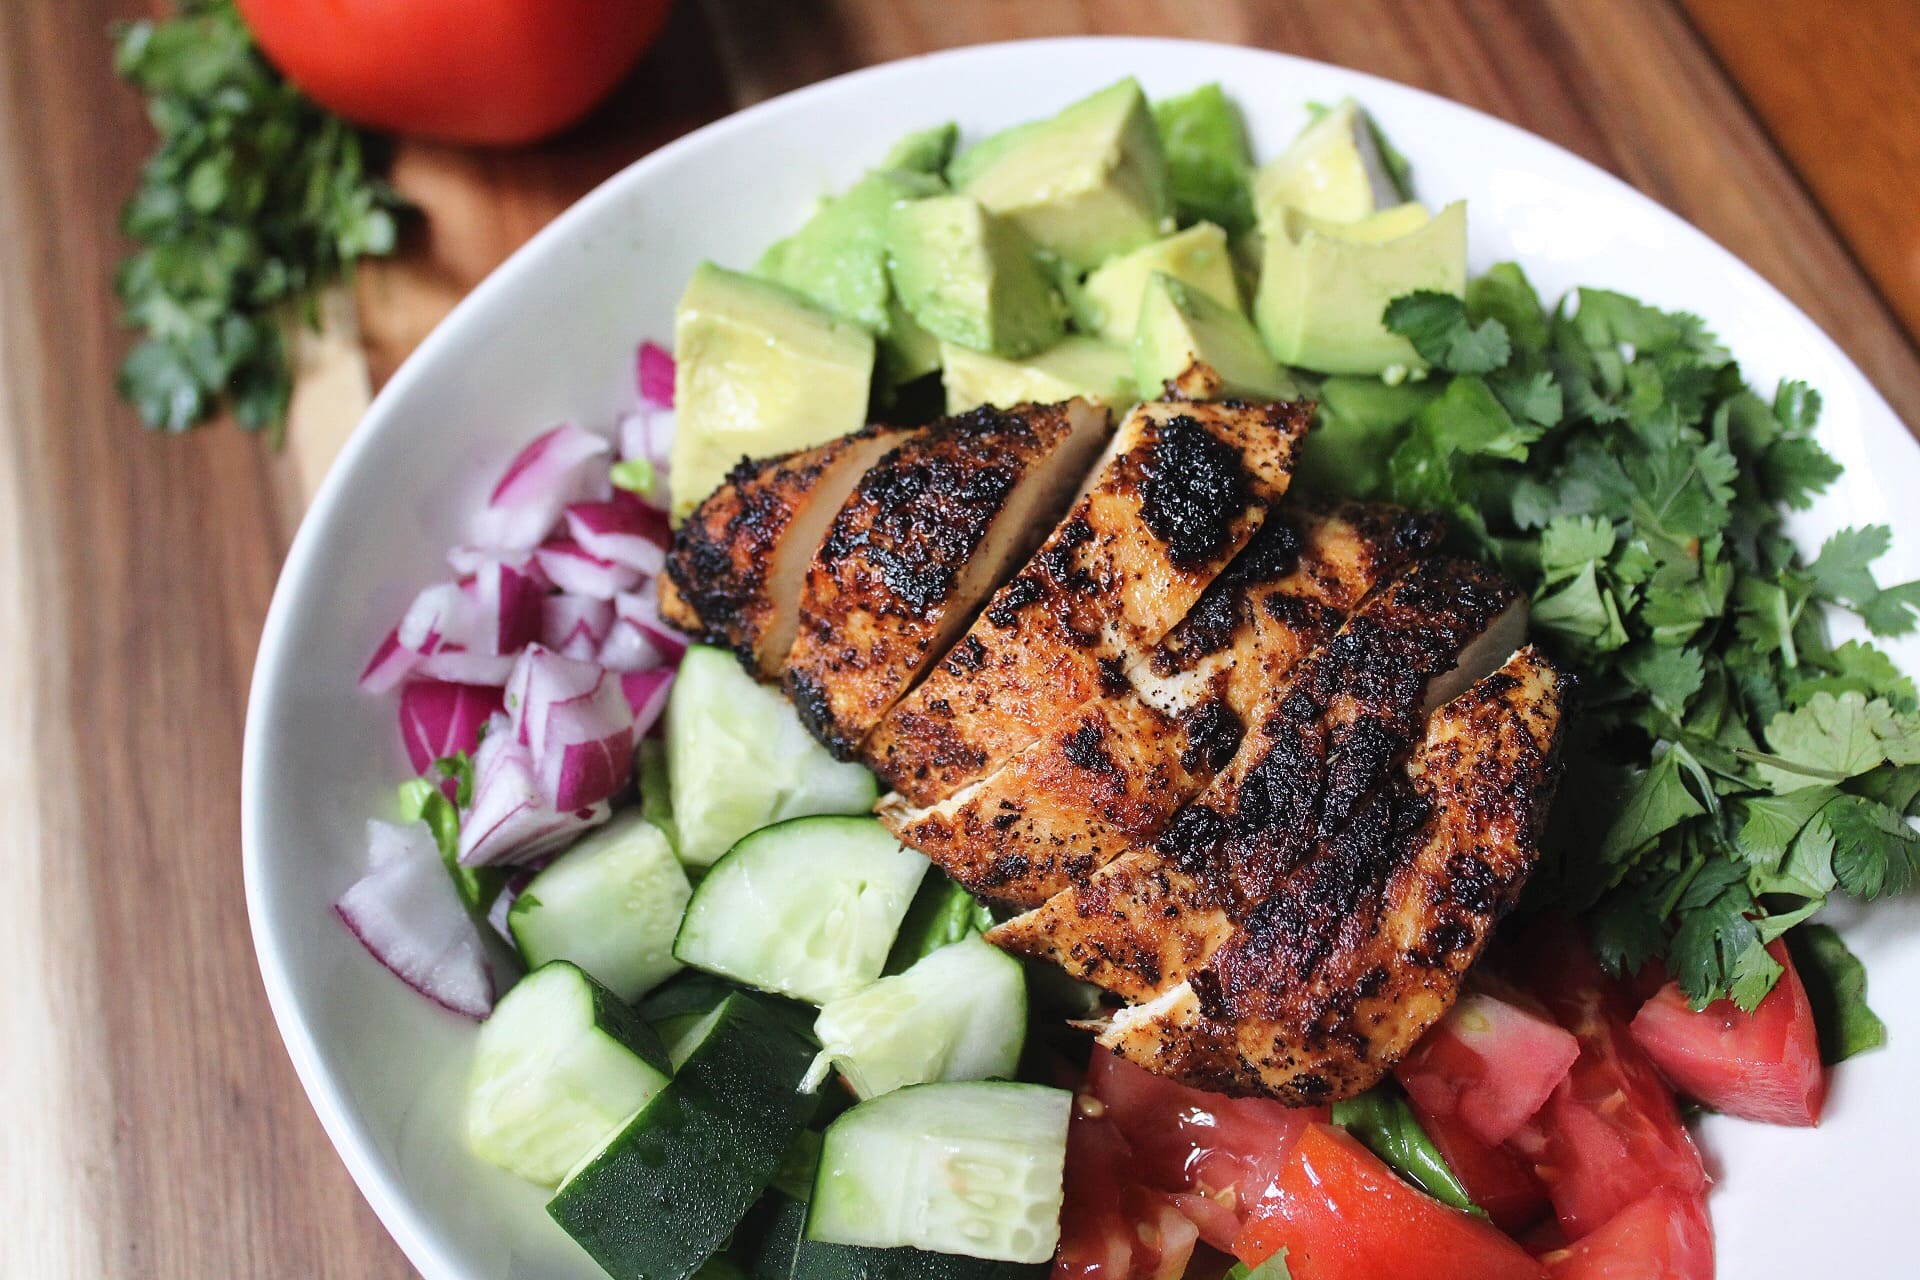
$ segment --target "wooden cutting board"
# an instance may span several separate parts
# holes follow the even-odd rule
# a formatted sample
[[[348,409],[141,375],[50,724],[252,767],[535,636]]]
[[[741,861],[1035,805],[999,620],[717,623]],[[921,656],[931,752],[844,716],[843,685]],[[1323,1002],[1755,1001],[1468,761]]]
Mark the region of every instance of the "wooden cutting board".
[[[1909,0],[1276,0],[715,0],[683,4],[661,42],[611,102],[578,131],[536,148],[487,154],[408,144],[395,156],[395,180],[426,212],[398,260],[368,267],[303,384],[302,424],[284,455],[224,427],[173,439],[143,433],[112,393],[112,371],[128,340],[115,329],[109,274],[122,251],[115,215],[149,142],[138,104],[109,77],[106,23],[143,10],[142,0],[5,0],[0,5],[0,612],[0,846],[7,875],[0,901],[0,1058],[9,1106],[0,1191],[15,1214],[0,1277],[379,1277],[407,1275],[406,1264],[347,1179],[299,1089],[270,1020],[252,958],[237,867],[240,724],[260,625],[290,529],[360,401],[491,267],[580,194],[645,151],[737,106],[860,65],[961,43],[1080,32],[1160,34],[1248,43],[1326,59],[1423,86],[1508,118],[1608,167],[1704,228],[1777,283],[1840,341],[1910,421],[1920,422],[1920,358],[1895,313],[1920,323],[1920,36]]]

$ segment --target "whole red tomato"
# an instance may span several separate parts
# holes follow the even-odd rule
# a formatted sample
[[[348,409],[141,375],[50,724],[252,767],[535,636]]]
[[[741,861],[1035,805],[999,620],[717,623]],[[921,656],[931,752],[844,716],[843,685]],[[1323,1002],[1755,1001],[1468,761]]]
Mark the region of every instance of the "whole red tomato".
[[[310,97],[334,112],[358,123],[401,134],[470,143],[511,144],[535,140],[578,120],[610,91],[660,30],[672,0],[237,0],[240,12],[270,60]]]

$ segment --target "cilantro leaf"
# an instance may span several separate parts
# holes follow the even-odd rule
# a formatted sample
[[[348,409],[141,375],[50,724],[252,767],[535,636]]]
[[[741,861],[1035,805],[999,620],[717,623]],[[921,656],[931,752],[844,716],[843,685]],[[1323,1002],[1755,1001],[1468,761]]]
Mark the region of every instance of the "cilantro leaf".
[[[1486,373],[1504,366],[1512,354],[1508,332],[1500,320],[1489,317],[1476,324],[1469,319],[1464,301],[1454,295],[1431,291],[1421,291],[1394,299],[1384,313],[1383,323],[1389,330],[1407,338],[1422,357],[1435,366],[1455,373],[1476,374]]]
[[[1598,855],[1602,861],[1612,862],[1643,846],[1684,821],[1705,814],[1706,808],[1688,789],[1680,767],[1682,758],[1675,752],[1669,751],[1656,759],[1636,780],[1613,825],[1600,841]]]
[[[1830,926],[1809,923],[1787,934],[1787,942],[1814,1013],[1824,1061],[1830,1065],[1886,1043],[1886,1027],[1867,1004],[1867,979],[1864,967]]]

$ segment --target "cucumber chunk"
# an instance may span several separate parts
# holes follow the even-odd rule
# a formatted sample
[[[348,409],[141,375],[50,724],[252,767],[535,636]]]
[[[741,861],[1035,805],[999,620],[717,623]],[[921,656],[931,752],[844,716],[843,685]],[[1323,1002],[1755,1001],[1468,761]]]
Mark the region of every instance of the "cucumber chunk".
[[[548,1213],[616,1280],[687,1280],[720,1250],[772,1178],[813,1112],[816,1100],[797,1089],[812,1053],[808,1041],[752,997],[736,993],[705,1017],[674,1080],[578,1166],[548,1203]]]
[[[806,1231],[809,1240],[881,1248],[904,1246],[1008,1262],[1043,1263],[1058,1245],[1070,1092],[1041,1085],[997,1082],[927,1084],[903,1088],[852,1108],[827,1128]]]
[[[879,976],[902,920],[929,863],[923,856],[902,846],[876,819],[849,817],[811,817],[778,824],[748,835],[706,874],[692,896],[674,949],[679,961],[760,989],[817,1004],[861,990]]]
[[[544,1186],[557,1186],[567,1171],[668,1084],[668,1058],[656,1034],[609,991],[573,964],[556,960],[527,975],[507,993],[481,1028],[467,1101],[468,1146],[481,1158]]]
[[[807,733],[790,703],[777,691],[754,680],[731,654],[716,648],[698,645],[688,648],[676,675],[666,714],[666,759],[678,854],[692,866],[709,866],[752,830],[803,815],[866,813],[878,796],[877,780],[865,767],[837,761]]]
[[[673,815],[665,742],[662,738],[648,737],[642,739],[635,752],[641,815],[662,831],[677,853],[679,838]]]
[[[755,1242],[745,1260],[751,1280],[1040,1280],[1048,1274],[1048,1266],[993,1261],[903,1247],[881,1249],[828,1243],[805,1239],[807,1207],[803,1202],[771,1195],[754,1213]]]
[[[571,960],[625,1000],[634,1001],[682,968],[671,952],[692,887],[663,832],[631,809],[592,833],[535,876],[515,900],[508,914],[509,931],[528,966],[537,967],[555,959]]]
[[[822,1046],[820,1063],[830,1060],[863,1100],[906,1086],[939,1081],[970,1081],[1014,1076],[1028,1028],[1025,977],[1020,962],[974,935],[933,952],[903,972],[822,1006],[814,1031]]]

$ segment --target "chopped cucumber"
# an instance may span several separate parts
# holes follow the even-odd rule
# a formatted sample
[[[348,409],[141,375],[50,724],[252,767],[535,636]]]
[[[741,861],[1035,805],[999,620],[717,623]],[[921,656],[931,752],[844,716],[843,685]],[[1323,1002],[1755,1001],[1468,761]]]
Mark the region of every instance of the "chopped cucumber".
[[[1049,1271],[1045,1265],[1008,1263],[902,1247],[878,1249],[805,1239],[807,1208],[803,1201],[771,1195],[755,1213],[756,1234],[746,1263],[752,1280],[1041,1280]]]
[[[1048,1261],[1058,1243],[1066,1141],[1072,1094],[1042,1085],[997,1082],[927,1084],[904,1088],[853,1107],[827,1129],[806,1230],[809,1240],[882,1248],[905,1246],[984,1259],[1036,1263]]]
[[[784,820],[808,815],[867,812],[879,795],[876,780],[862,765],[838,762],[806,732],[791,704],[776,690],[755,681],[729,652],[706,646],[692,646],[681,662],[666,712],[666,754],[679,856],[694,866],[710,865],[750,831]]]
[[[689,1052],[669,1085],[579,1164],[549,1202],[548,1213],[616,1280],[686,1280],[720,1250],[774,1175],[815,1109],[815,1100],[797,1089],[812,1054],[807,1040],[749,995],[731,995],[702,1020]]]
[[[817,1004],[851,994],[873,982],[880,974],[902,920],[928,864],[923,856],[904,847],[873,818],[813,817],[784,822],[748,835],[708,872],[693,894],[674,951],[682,962],[763,990]]]
[[[828,1060],[844,1074],[857,1095],[866,1100],[905,1086],[938,1081],[967,1081],[1013,1077],[1025,1042],[1027,1011],[1024,973],[1019,962],[975,935],[931,953],[903,973],[879,981],[857,993],[826,1003],[814,1027],[823,1062]]]
[[[887,974],[901,973],[931,953],[971,935],[984,933],[994,925],[991,911],[956,881],[936,870],[923,881],[903,921],[883,972]]]
[[[549,1187],[667,1085],[668,1058],[656,1035],[612,993],[574,965],[555,960],[525,977],[507,993],[481,1028],[467,1106],[467,1143],[478,1157]]]
[[[636,752],[636,765],[641,814],[664,834],[677,853],[680,841],[673,817],[665,741],[661,738],[649,737],[641,740]]]
[[[626,1001],[635,1000],[681,969],[671,950],[692,888],[663,832],[631,809],[592,833],[535,876],[514,901],[507,919],[515,944],[530,966],[537,967],[557,958],[576,963]]]

